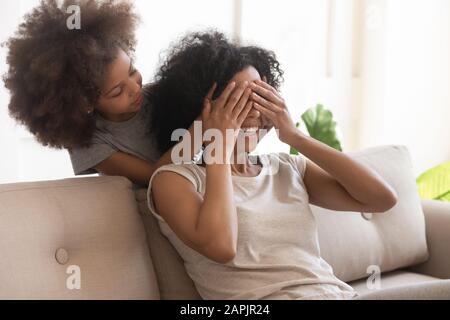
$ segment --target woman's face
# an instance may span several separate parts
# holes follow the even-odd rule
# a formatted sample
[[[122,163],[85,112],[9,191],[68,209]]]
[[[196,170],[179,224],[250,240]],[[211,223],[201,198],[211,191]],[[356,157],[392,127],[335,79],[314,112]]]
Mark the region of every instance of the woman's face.
[[[235,149],[235,153],[240,151],[251,152],[255,149],[260,140],[264,136],[261,131],[263,129],[269,131],[272,127],[269,122],[267,118],[261,115],[259,111],[254,108],[252,108],[243,123],[240,130],[239,134],[238,139],[244,139],[245,143],[245,150],[237,150],[238,144],[236,144]],[[250,83],[261,79],[259,72],[252,66],[250,66],[235,74],[233,78],[229,81],[235,81],[237,85],[242,82],[247,81]]]
[[[119,49],[117,57],[110,65],[107,71],[104,83],[101,89],[101,95],[96,110],[105,118],[112,121],[123,121],[128,119],[133,115],[140,110],[142,103],[142,76],[133,66],[130,58],[123,50]]]

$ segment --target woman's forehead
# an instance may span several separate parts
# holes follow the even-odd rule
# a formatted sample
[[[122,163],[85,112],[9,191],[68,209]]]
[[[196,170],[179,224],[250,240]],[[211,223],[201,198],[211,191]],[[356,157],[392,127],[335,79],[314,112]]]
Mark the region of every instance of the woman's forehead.
[[[261,80],[260,74],[258,72],[253,66],[249,66],[247,67],[241,71],[235,74],[231,81],[235,81],[236,83],[245,82],[243,81],[253,82],[257,80]]]

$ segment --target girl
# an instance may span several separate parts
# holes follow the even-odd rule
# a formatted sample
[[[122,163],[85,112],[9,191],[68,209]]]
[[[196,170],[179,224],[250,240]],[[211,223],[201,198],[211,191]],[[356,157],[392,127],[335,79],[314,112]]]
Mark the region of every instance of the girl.
[[[178,251],[185,262],[186,269],[203,299],[350,299],[357,294],[352,288],[334,276],[331,266],[321,258],[316,227],[309,203],[336,210],[363,212],[384,212],[396,204],[396,192],[373,171],[348,156],[309,137],[297,130],[277,89],[282,79],[278,61],[273,53],[258,47],[241,47],[233,45],[220,32],[190,34],[175,48],[159,72],[159,81],[155,84],[151,100],[155,107],[154,127],[160,152],[170,148],[167,137],[172,130],[187,125],[201,112],[204,129],[214,128],[222,133],[224,143],[213,143],[220,149],[204,156],[204,164],[167,165],[158,169],[151,178],[148,194],[149,207],[153,215],[158,219],[161,230]],[[272,128],[279,130],[279,139],[299,150],[304,155],[270,154],[258,156],[256,162],[249,154],[257,146],[260,130]],[[221,92],[221,96],[214,101],[206,100],[203,113],[198,106],[204,94],[214,81],[218,81],[215,97]],[[231,137],[225,133],[230,129],[237,133]],[[236,146],[241,144],[245,146],[242,150]]]
[[[151,133],[147,125],[152,112],[142,89],[142,77],[133,65],[132,58],[136,43],[135,32],[138,20],[130,3],[125,1],[65,0],[60,6],[56,0],[45,0],[27,16],[18,31],[6,44],[9,49],[8,59],[9,70],[3,79],[11,94],[9,109],[11,116],[28,128],[43,145],[58,148],[64,148],[69,151],[75,175],[94,173],[125,176],[139,186],[147,186],[150,177],[157,167],[170,162],[170,151],[163,155],[156,150]],[[69,9],[73,4],[80,8],[80,28],[70,29],[67,22],[73,13]]]

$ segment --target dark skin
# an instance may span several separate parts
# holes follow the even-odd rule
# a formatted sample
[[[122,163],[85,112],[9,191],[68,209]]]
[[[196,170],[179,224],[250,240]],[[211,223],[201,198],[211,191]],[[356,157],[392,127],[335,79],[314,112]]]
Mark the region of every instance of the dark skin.
[[[235,75],[221,97],[212,103],[207,100],[203,118],[205,127],[216,128],[223,132],[228,128],[234,129],[274,127],[279,130],[279,139],[298,150],[307,158],[304,180],[311,204],[338,211],[373,212],[384,212],[394,206],[397,200],[396,193],[377,173],[347,155],[305,135],[297,129],[279,92],[262,80],[256,69],[250,66]],[[254,164],[249,161],[239,164],[227,160],[236,155],[235,140],[225,140],[223,144],[225,158],[223,164],[206,164],[206,189],[204,198],[188,180],[173,172],[163,172],[155,177],[152,184],[152,190],[157,211],[166,221],[184,243],[205,256],[219,263],[225,263],[233,259],[236,253],[238,229],[236,207],[234,203],[231,175],[237,175],[251,177],[257,175],[261,169],[260,165]],[[252,152],[257,144],[246,143],[244,153]],[[269,121],[269,126],[263,125]],[[231,86],[237,87],[234,91]]]
[[[101,90],[101,96],[95,108],[100,115],[107,120],[115,122],[121,122],[129,120],[138,113],[142,105],[142,76],[132,65],[130,57],[123,51],[119,48],[117,57],[111,64],[106,74],[104,84]],[[172,163],[171,158],[171,150],[169,150],[155,163],[151,163],[135,156],[130,154],[118,151],[105,160],[98,164],[95,168],[99,173],[112,176],[123,176],[128,178],[134,183],[143,187],[147,187],[149,181],[155,170],[164,165]],[[193,126],[189,129],[192,139],[194,138]],[[93,107],[85,111],[89,113],[93,111]]]

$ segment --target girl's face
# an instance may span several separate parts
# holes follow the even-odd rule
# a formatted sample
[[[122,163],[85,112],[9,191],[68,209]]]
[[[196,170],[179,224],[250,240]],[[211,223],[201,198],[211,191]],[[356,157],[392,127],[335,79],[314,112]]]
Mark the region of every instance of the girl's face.
[[[123,50],[119,49],[117,57],[110,65],[107,71],[105,80],[101,90],[101,94],[96,110],[107,120],[120,122],[128,120],[140,110],[143,101],[142,92],[142,76],[133,66],[130,58]]]
[[[237,143],[235,147],[235,152],[244,151],[248,153],[253,151],[256,147],[259,142],[260,138],[262,139],[264,135],[260,134],[261,129],[264,129],[268,131],[272,128],[272,126],[267,119],[263,116],[254,108],[252,108],[243,123],[240,130],[238,139],[245,139],[245,150],[237,150]],[[242,82],[246,81],[250,83],[261,79],[259,72],[252,66],[250,66],[235,74],[234,76],[230,81],[235,81],[237,85]]]

